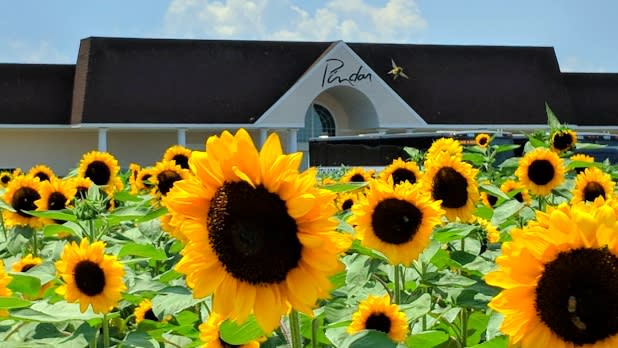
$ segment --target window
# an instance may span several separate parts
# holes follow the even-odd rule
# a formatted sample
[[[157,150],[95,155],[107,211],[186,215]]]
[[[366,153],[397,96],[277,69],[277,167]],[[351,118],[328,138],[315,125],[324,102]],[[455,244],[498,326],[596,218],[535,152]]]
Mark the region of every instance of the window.
[[[335,136],[335,124],[334,119],[330,112],[324,107],[318,104],[313,104],[308,110],[305,116],[305,124],[304,128],[299,130],[298,139],[301,142],[306,142],[310,139],[322,135]]]

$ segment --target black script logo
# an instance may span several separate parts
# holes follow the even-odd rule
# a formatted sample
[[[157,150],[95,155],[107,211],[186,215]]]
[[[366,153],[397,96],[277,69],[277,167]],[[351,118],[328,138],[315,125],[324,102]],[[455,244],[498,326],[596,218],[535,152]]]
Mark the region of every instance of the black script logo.
[[[322,83],[322,88],[327,84],[331,84],[335,83],[340,84],[347,83],[352,86],[354,86],[354,83],[367,79],[370,81],[372,80],[372,76],[370,72],[364,73],[362,72],[363,66],[359,66],[356,72],[352,73],[347,76],[343,75],[339,72],[346,64],[340,59],[333,58],[328,60],[327,58],[323,74]]]

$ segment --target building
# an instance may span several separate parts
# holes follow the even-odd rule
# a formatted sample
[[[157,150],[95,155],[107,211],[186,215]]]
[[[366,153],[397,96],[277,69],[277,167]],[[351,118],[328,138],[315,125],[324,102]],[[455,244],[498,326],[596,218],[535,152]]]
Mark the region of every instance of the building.
[[[562,73],[552,47],[455,46],[369,43],[146,39],[92,37],[81,40],[76,65],[0,64],[0,145],[4,150],[0,160],[0,168],[28,167],[45,162],[60,174],[66,174],[86,151],[97,149],[112,152],[125,168],[130,161],[146,165],[156,162],[168,146],[176,143],[203,150],[205,137],[228,129],[247,128],[259,145],[271,131],[279,133],[288,151],[307,151],[307,138],[320,135],[350,135],[362,133],[412,132],[439,129],[488,129],[523,130],[544,127],[546,123],[545,103],[549,104],[560,119],[578,130],[618,131],[618,74],[582,73]],[[393,64],[402,68],[406,76],[392,74]]]

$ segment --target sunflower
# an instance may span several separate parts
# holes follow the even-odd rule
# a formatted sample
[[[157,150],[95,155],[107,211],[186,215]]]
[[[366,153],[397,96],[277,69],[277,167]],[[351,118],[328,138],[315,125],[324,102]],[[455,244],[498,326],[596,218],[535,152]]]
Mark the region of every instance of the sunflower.
[[[134,313],[137,325],[141,322],[146,319],[153,321],[162,322],[168,322],[172,317],[168,316],[162,320],[159,320],[157,316],[155,315],[152,307],[152,303],[150,299],[144,299],[139,303],[138,307],[135,308]]]
[[[595,157],[584,154],[579,153],[572,155],[569,159],[572,161],[576,161],[590,163],[594,163],[595,161]],[[575,173],[578,174],[582,172],[587,168],[583,167],[577,167],[573,169],[577,172]]]
[[[42,263],[42,259],[39,257],[33,257],[32,253],[28,255],[22,258],[18,261],[12,264],[11,269],[11,271],[16,272],[26,272],[32,268]]]
[[[184,169],[189,169],[189,159],[191,156],[192,150],[180,145],[175,145],[168,148],[165,152],[162,159],[164,161],[175,161],[177,165]]]
[[[53,178],[48,181],[42,182],[40,186],[40,191],[41,198],[35,202],[35,203],[39,210],[47,211],[48,210],[61,210],[70,206],[76,194],[77,190],[73,181],[71,180],[62,180],[57,178]],[[54,220],[55,223],[61,224],[65,221],[59,220]]]
[[[316,169],[298,172],[302,156],[301,152],[284,156],[278,136],[274,133],[269,136],[259,153],[248,132],[241,128],[234,136],[225,130],[220,136],[211,136],[207,141],[207,152],[194,151],[189,162],[196,174],[185,180],[178,181],[162,200],[174,219],[182,220],[181,229],[188,240],[176,269],[187,276],[187,283],[193,290],[194,297],[201,298],[214,293],[213,310],[241,323],[253,312],[259,324],[266,333],[278,326],[280,317],[292,307],[310,315],[317,299],[327,297],[332,287],[328,277],[344,269],[337,257],[351,245],[348,235],[335,232],[338,224],[335,218],[334,193],[316,187]]]
[[[488,243],[498,243],[500,240],[500,234],[497,227],[492,224],[488,220],[480,218],[477,217],[477,223],[478,223],[480,227],[482,227],[486,235]]]
[[[4,264],[3,260],[0,260],[0,297],[7,297],[11,295],[12,291],[8,288],[8,284],[12,281],[12,277],[10,276],[6,273]],[[4,310],[0,310],[0,317],[4,317],[8,315],[8,311]]]
[[[337,184],[337,180],[334,179],[330,177],[324,177],[319,180],[319,184],[323,186],[332,185]]]
[[[397,158],[387,167],[380,173],[380,178],[385,181],[388,181],[389,178],[392,178],[394,184],[396,185],[404,181],[408,181],[413,184],[420,180],[421,176],[420,170],[415,162],[411,161],[405,162],[401,158]]]
[[[113,255],[105,255],[104,251],[105,245],[101,240],[90,244],[87,239],[82,239],[79,246],[74,242],[65,246],[60,260],[55,263],[56,268],[59,275],[65,283],[56,289],[57,293],[64,296],[65,300],[70,303],[79,302],[81,313],[90,305],[95,313],[107,313],[115,307],[121,298],[121,292],[126,290],[123,280],[124,271],[123,266]]]
[[[480,197],[483,204],[488,207],[493,208],[497,202],[498,201],[498,197],[495,196],[486,192],[480,192]]]
[[[354,183],[369,182],[372,178],[374,174],[374,170],[367,170],[361,167],[355,167],[348,170],[340,179],[340,183],[347,183],[352,182]]]
[[[531,198],[526,187],[518,181],[512,180],[505,180],[500,187],[501,191],[508,195],[508,194],[514,190],[521,190],[517,193],[512,197],[521,203],[529,203],[531,200]]]
[[[28,225],[34,228],[40,227],[44,225],[44,221],[37,217],[31,215],[25,212],[36,210],[36,201],[41,198],[40,189],[41,184],[39,179],[31,176],[22,176],[15,177],[8,185],[3,197],[5,202],[16,211],[2,210],[4,221],[7,227]]]
[[[170,190],[173,187],[174,183],[180,180],[186,179],[192,175],[190,171],[179,166],[173,161],[164,161],[160,162],[157,162],[151,173],[154,184],[150,193],[155,197],[165,196]]]
[[[239,345],[234,345],[223,341],[220,335],[220,326],[226,320],[223,316],[215,312],[211,312],[207,322],[202,323],[199,327],[200,335],[200,340],[205,343],[200,347],[207,348],[227,348],[231,347],[246,348],[257,348],[260,346],[259,342],[255,340]]]
[[[130,163],[129,168],[129,174],[128,179],[129,185],[131,189],[131,194],[137,194],[139,190],[138,189],[136,184],[141,167],[139,164],[135,163]]]
[[[154,179],[152,175],[153,169],[153,167],[148,167],[146,168],[142,168],[139,172],[136,180],[135,185],[137,192],[149,190],[151,190],[154,184],[153,183],[153,179]]]
[[[121,191],[123,187],[122,181],[118,175],[120,168],[117,159],[107,152],[92,151],[83,155],[78,170],[78,176],[91,179],[90,180],[95,184],[103,187],[103,190],[110,195],[117,191]]]
[[[564,204],[557,208],[548,207],[548,213],[539,213],[548,221],[529,225],[523,230],[511,229],[512,242],[503,243],[502,256],[497,258],[498,269],[485,277],[486,283],[504,289],[489,303],[489,307],[505,315],[500,330],[510,337],[511,344],[523,347],[544,347],[563,348],[579,346],[592,347],[618,347],[618,271],[618,236],[615,232],[618,228],[618,223],[614,209],[605,203],[599,205],[592,209],[582,202],[571,206]]]
[[[336,204],[339,211],[349,211],[354,205],[358,203],[359,199],[359,195],[363,194],[355,190],[350,192],[341,192],[337,193],[336,200]]]
[[[440,217],[444,214],[439,201],[433,201],[418,185],[413,185],[408,182],[392,187],[392,182],[374,181],[370,183],[370,187],[367,197],[352,207],[353,216],[349,219],[350,224],[356,225],[357,237],[364,246],[377,250],[384,254],[392,264],[400,264],[409,265],[420,253],[427,246],[433,227],[440,223]]]
[[[491,136],[489,134],[483,133],[479,133],[481,134],[476,135],[475,140],[476,144],[481,147],[483,148],[487,148],[489,145],[491,140]]]
[[[358,309],[353,315],[351,324],[348,328],[348,332],[352,334],[364,330],[375,330],[380,331],[386,334],[395,342],[403,342],[407,336],[408,330],[407,319],[405,313],[400,310],[398,305],[390,303],[388,295],[381,297],[369,295],[367,299],[363,301],[359,304]]]
[[[1,173],[0,171],[0,187],[7,187],[9,183],[12,179],[12,175],[11,173],[6,171],[2,171]]]
[[[463,148],[461,144],[458,140],[450,138],[441,138],[434,141],[430,147],[427,151],[425,158],[428,159],[432,159],[436,158],[439,154],[446,154],[451,157],[454,157],[458,159],[461,159],[463,151]]]
[[[598,197],[602,197],[606,200],[612,198],[614,191],[614,183],[610,175],[595,167],[586,168],[584,172],[577,175],[575,187],[572,192],[573,195],[571,203],[576,203],[581,201],[592,202]]]
[[[38,178],[41,181],[48,181],[57,177],[51,168],[45,165],[40,164],[35,166],[30,169],[27,175]]]
[[[83,199],[87,197],[88,192],[89,188],[93,185],[93,181],[88,178],[82,177],[74,177],[70,179],[72,181],[72,185],[74,186],[76,190],[75,197],[77,199]]]
[[[575,147],[576,141],[577,141],[576,132],[569,129],[565,129],[561,130],[556,130],[551,136],[551,149],[556,152],[560,153],[561,152],[567,151]]]
[[[445,210],[447,218],[453,221],[458,218],[466,222],[471,219],[476,203],[479,199],[478,185],[475,178],[478,171],[469,164],[461,161],[455,157],[443,154],[435,158],[426,160],[425,165],[425,173],[421,182],[425,191],[429,192],[434,200],[441,200],[441,207]]]
[[[544,148],[537,148],[527,153],[520,161],[519,165],[515,173],[521,183],[526,187],[534,194],[544,196],[550,193],[552,189],[556,187],[562,183],[564,179],[564,170],[563,161],[556,153]]]

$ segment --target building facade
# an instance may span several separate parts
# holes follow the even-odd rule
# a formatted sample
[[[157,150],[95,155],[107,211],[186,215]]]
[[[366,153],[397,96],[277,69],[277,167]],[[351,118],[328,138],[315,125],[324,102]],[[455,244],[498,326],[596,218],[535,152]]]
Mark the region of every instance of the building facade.
[[[76,167],[82,154],[93,149],[108,151],[117,157],[124,168],[132,161],[148,166],[159,160],[164,150],[175,143],[203,150],[205,138],[226,129],[247,128],[259,145],[273,131],[280,135],[287,151],[306,151],[309,137],[442,130],[498,129],[507,130],[528,130],[546,126],[545,103],[566,123],[578,130],[618,132],[618,74],[562,73],[552,47],[459,46],[326,42],[237,41],[109,38],[93,37],[81,40],[76,65],[0,64],[0,145],[5,150],[0,159],[0,168],[27,168],[40,163],[48,164],[61,175]]]

